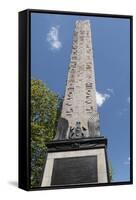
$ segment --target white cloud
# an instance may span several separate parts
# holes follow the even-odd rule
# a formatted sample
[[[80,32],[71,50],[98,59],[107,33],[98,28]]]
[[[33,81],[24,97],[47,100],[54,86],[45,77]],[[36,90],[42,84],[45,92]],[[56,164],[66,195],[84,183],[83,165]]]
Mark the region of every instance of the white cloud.
[[[125,113],[125,117],[126,115],[129,111],[130,97],[128,97],[128,99],[127,97],[125,101],[127,102],[127,105],[124,106],[124,108],[122,108],[122,110],[118,112],[119,116],[123,116]]]
[[[57,50],[61,48],[62,46],[62,45],[59,39],[59,26],[52,26],[50,30],[47,35],[47,40],[49,43],[51,47],[51,49],[57,49]]]
[[[125,165],[129,165],[130,163],[130,157],[128,157],[126,161],[124,163]]]
[[[97,104],[100,108],[106,100],[110,98],[110,94],[105,93],[103,94],[97,91],[96,92],[96,98]]]
[[[107,88],[107,91],[112,94],[114,94],[114,90],[110,88]]]

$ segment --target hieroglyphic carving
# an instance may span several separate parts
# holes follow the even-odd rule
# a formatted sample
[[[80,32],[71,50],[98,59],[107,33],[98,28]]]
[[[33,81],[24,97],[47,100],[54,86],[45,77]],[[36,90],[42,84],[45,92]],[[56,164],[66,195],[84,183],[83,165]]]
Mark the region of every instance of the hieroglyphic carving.
[[[68,75],[66,88],[64,100],[62,110],[61,117],[68,120],[69,126],[66,136],[67,139],[74,137],[77,138],[82,136],[85,137],[91,136],[91,134],[95,135],[95,131],[91,133],[92,127],[97,127],[95,122],[99,123],[96,117],[95,117],[97,113],[96,96],[94,68],[93,59],[93,54],[92,41],[90,27],[90,22],[87,20],[80,20],[76,21],[76,25],[73,38],[72,49],[70,60]],[[80,127],[75,123],[79,122],[83,125]],[[90,119],[89,124],[87,123]]]

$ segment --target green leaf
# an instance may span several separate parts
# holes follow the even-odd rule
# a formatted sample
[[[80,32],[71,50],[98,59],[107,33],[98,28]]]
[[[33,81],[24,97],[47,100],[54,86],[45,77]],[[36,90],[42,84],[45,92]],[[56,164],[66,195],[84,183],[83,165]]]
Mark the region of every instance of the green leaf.
[[[48,88],[47,87],[41,80],[32,79],[31,82],[31,185],[32,187],[36,186],[40,186],[41,174],[44,163],[46,148],[47,150],[46,144],[52,140],[55,135],[56,128],[59,116],[60,116],[60,112],[62,103],[62,99],[56,94]]]

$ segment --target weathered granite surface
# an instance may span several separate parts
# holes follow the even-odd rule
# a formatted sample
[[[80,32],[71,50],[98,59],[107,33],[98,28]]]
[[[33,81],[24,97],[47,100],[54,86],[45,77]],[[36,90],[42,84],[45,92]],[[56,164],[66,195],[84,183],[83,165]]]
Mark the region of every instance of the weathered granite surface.
[[[71,54],[67,80],[65,95],[62,108],[61,117],[59,121],[56,135],[55,140],[70,139],[89,137],[94,137],[100,135],[99,126],[99,115],[97,111],[96,96],[95,78],[94,69],[93,53],[92,42],[91,28],[89,19],[88,20],[76,21],[74,34],[73,39],[72,52]]]

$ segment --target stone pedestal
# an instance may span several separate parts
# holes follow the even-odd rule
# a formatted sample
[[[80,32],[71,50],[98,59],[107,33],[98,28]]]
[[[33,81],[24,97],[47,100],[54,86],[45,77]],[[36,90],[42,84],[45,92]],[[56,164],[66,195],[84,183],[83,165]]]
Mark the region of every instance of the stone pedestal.
[[[107,156],[106,153],[107,139],[103,137],[96,137],[94,138],[90,138],[70,140],[60,141],[54,141],[48,144],[48,147],[46,159],[41,186],[43,187],[50,186],[55,186],[78,185],[89,184],[106,183],[109,181],[108,174]]]

